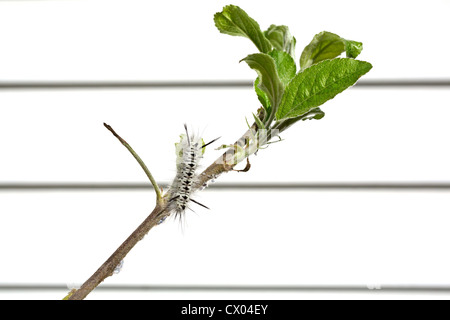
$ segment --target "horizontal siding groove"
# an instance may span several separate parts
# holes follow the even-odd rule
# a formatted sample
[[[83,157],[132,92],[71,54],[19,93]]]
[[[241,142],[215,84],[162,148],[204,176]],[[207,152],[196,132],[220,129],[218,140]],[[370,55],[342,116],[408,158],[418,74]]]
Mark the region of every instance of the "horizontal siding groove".
[[[426,292],[431,293],[450,292],[450,286],[446,285],[358,285],[341,286],[329,285],[127,285],[101,285],[95,290],[108,291],[200,291],[280,291],[285,292],[294,291],[317,292],[365,292],[369,293],[380,292]],[[39,291],[68,290],[66,285],[34,284],[12,284],[10,285],[0,285],[0,291]]]
[[[263,182],[259,183],[217,183],[210,186],[205,190],[271,190],[275,191],[280,190],[374,190],[402,190],[406,191],[423,190],[438,191],[436,190],[450,191],[450,182],[446,183],[422,182],[354,182],[348,183],[344,182],[290,183],[270,183]],[[0,183],[0,191],[82,191],[86,190],[93,191],[111,190],[122,191],[151,190],[152,186],[147,183],[27,183]],[[167,184],[161,183],[160,186],[164,189],[168,188]]]
[[[184,80],[182,81],[0,81],[0,90],[55,90],[59,89],[70,90],[76,90],[87,89],[91,90],[120,89],[248,89],[253,87],[253,81],[249,80],[232,80],[228,81],[210,80]],[[432,89],[445,88],[450,88],[450,80],[442,79],[420,79],[416,80],[400,79],[382,79],[378,80],[360,80],[353,88],[373,88],[371,89],[400,88],[406,89],[413,88],[428,88]]]

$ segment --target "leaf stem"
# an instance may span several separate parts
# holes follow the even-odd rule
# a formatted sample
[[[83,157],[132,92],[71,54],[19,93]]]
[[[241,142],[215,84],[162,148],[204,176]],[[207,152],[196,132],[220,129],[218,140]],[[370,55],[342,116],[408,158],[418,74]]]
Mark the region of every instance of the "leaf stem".
[[[156,193],[156,198],[157,204],[161,204],[162,202],[162,195],[161,190],[156,181],[147,167],[143,161],[139,156],[133,149],[123,138],[119,136],[111,126],[105,123],[104,122],[104,126],[123,144],[133,156],[137,161],[146,174],[153,186]]]

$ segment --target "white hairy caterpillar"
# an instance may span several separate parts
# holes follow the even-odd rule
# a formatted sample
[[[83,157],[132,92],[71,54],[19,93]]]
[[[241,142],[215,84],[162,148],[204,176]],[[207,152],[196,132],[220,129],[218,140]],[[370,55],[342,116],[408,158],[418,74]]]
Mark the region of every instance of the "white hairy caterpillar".
[[[189,135],[186,124],[184,124],[186,134],[181,136],[181,141],[176,144],[177,164],[177,174],[171,186],[171,197],[169,201],[174,203],[173,208],[177,217],[180,217],[188,207],[188,203],[191,201],[205,208],[209,209],[208,207],[191,198],[193,187],[198,177],[196,173],[199,162],[203,155],[205,147],[217,140],[218,138],[206,144],[204,143],[203,139],[194,135]]]

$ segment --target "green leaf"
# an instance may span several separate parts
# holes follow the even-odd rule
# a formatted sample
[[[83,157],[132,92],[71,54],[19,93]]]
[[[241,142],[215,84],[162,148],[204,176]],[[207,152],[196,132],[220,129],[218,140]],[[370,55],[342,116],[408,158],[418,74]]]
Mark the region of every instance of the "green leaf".
[[[315,108],[305,114],[302,115],[298,117],[286,119],[281,120],[280,123],[277,128],[281,131],[280,132],[284,131],[294,124],[299,121],[311,120],[315,119],[318,120],[322,119],[325,115],[325,113],[319,108]]]
[[[249,38],[256,46],[260,52],[269,53],[272,48],[270,41],[265,37],[261,30],[259,24],[255,20],[248,16],[246,12],[237,6],[229,5],[224,7],[222,12],[219,12],[214,15],[214,21],[217,28],[222,33],[234,36],[240,36]]]
[[[347,58],[355,58],[361,53],[363,48],[363,44],[360,42],[355,41],[347,40],[344,39],[345,45],[346,54]]]
[[[257,125],[259,129],[265,129],[265,125],[264,124],[260,119],[259,117],[252,113],[252,114],[254,118],[255,122]]]
[[[325,115],[325,114],[320,108],[316,108],[314,109],[313,109],[307,113],[299,117],[298,120],[303,120],[301,121],[310,120],[314,120],[312,119],[318,120],[322,119]]]
[[[300,62],[301,70],[304,70],[312,65],[324,60],[336,58],[345,51],[348,58],[355,58],[362,52],[362,43],[344,39],[337,35],[326,31],[316,34],[310,44],[306,46],[301,55]]]
[[[277,108],[281,100],[284,91],[284,87],[278,75],[275,62],[273,58],[267,54],[261,53],[252,54],[241,60],[246,62],[250,68],[254,69],[257,73],[260,80],[257,86],[262,91],[266,94],[272,108]]]
[[[296,74],[296,65],[294,60],[288,53],[274,49],[268,54],[273,58],[275,62],[278,75],[280,79],[285,87],[289,82]]]
[[[254,88],[257,95],[258,99],[259,100],[266,111],[266,114],[270,114],[271,112],[271,105],[269,99],[267,95],[264,91],[260,89],[259,84],[260,80],[259,77],[255,80],[254,84]]]
[[[288,27],[283,25],[278,26],[276,25],[271,25],[268,30],[264,32],[265,37],[269,40],[275,49],[288,53],[295,60],[295,50],[296,38],[291,35]]]
[[[339,93],[351,86],[363,75],[369,71],[372,67],[370,63],[347,58],[337,58],[339,59],[326,60],[312,66],[302,72],[298,73],[286,88],[280,105],[276,113],[277,120],[299,117],[305,114],[329,100],[333,98]]]
[[[290,80],[295,76],[296,72],[296,67],[295,62],[291,56],[284,52],[279,51],[274,49],[268,54],[273,58],[277,72],[279,78],[284,88]],[[255,81],[254,85],[255,91],[259,100],[266,111],[266,114],[271,114],[271,104],[270,100],[265,91],[262,90],[259,85],[260,81],[259,76]]]

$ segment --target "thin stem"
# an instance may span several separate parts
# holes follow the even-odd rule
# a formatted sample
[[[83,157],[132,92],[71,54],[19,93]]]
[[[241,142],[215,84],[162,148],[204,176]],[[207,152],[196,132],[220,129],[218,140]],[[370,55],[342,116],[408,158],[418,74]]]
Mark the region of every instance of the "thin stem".
[[[266,128],[270,127],[270,126],[275,118],[275,108],[272,107],[271,113],[270,114],[268,118],[264,124]]]
[[[104,122],[104,126],[123,144],[133,156],[137,161],[146,174],[153,186],[156,193],[157,199],[157,204],[160,204],[162,201],[162,195],[161,190],[156,181],[147,167],[143,161],[127,142],[117,134],[111,126],[105,123]]]
[[[144,238],[147,233],[161,220],[161,216],[166,207],[157,205],[152,212],[126,240],[122,244],[108,259],[81,287],[68,297],[68,300],[82,300],[105,279],[113,274],[114,270],[137,243]]]
[[[296,122],[300,120],[302,120],[298,118],[290,118],[292,119],[287,119],[279,121],[276,121],[273,127],[274,130],[279,130],[280,133],[284,131],[294,124]]]
[[[247,158],[257,150],[254,143],[252,150],[246,153],[246,155],[240,158],[236,158],[236,148],[230,148],[223,154],[213,163],[200,174],[196,183],[194,186],[194,190],[198,189],[205,185],[209,180],[214,179],[224,172],[228,172],[233,170],[236,165],[243,160]],[[237,146],[245,147],[248,138],[254,135],[258,127],[255,121],[250,128],[233,144]],[[264,109],[260,108],[257,115],[262,122],[264,115]]]

